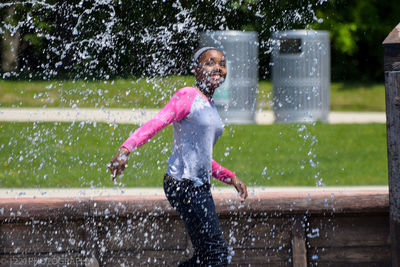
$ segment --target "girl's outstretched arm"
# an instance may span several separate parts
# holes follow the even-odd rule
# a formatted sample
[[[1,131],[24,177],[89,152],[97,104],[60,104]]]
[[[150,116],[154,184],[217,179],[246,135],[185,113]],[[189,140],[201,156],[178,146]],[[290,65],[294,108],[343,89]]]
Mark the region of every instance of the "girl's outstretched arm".
[[[247,190],[247,186],[237,177],[235,173],[225,168],[219,164],[214,160],[212,160],[212,174],[215,178],[220,180],[225,183],[230,185],[234,185],[234,186],[239,193],[242,200],[243,202],[247,197],[248,195]]]
[[[113,179],[122,173],[128,161],[129,154],[132,150],[145,144],[156,134],[161,130],[173,122],[178,121],[186,117],[190,113],[190,109],[195,97],[193,93],[193,88],[186,87],[179,90],[175,93],[171,99],[154,117],[139,128],[122,144],[118,152],[109,163],[108,168],[113,176]]]
[[[187,88],[182,88],[175,93],[171,99],[154,117],[139,128],[120,146],[126,148],[130,151],[145,144],[156,134],[161,130],[173,122],[181,120],[187,116],[190,112],[190,109],[195,97],[193,93],[193,89],[191,90]]]

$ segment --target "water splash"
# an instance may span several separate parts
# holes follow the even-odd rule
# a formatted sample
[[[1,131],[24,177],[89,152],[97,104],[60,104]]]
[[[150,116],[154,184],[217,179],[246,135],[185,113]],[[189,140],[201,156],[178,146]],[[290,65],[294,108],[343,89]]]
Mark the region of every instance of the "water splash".
[[[305,26],[319,20],[312,9],[325,1],[314,1],[308,6],[292,3],[286,7],[275,1],[196,1],[188,3],[177,1],[116,1],[112,0],[50,1],[21,0],[0,2],[0,10],[11,10],[12,15],[0,22],[1,42],[7,32],[12,36],[22,36],[19,46],[20,57],[16,68],[1,71],[2,79],[24,79],[29,82],[19,88],[13,88],[12,93],[17,100],[11,103],[10,107],[24,107],[30,105],[31,98],[38,107],[65,107],[78,110],[84,107],[91,107],[103,110],[112,107],[134,108],[146,114],[147,108],[158,108],[163,105],[177,88],[193,84],[193,79],[178,79],[164,77],[173,74],[190,74],[190,53],[197,47],[199,35],[202,31],[223,30],[253,30],[259,32],[261,79],[269,75],[269,58],[274,44],[270,37],[271,32]],[[21,187],[27,185],[58,187],[94,187],[113,186],[124,187],[127,183],[124,177],[115,184],[111,183],[105,167],[114,152],[134,127],[115,123],[106,124],[87,121],[68,124],[39,122],[2,124],[0,128],[1,135],[7,136],[0,146],[0,151],[8,156],[1,159],[0,185]],[[166,166],[171,144],[171,131],[167,130],[164,135],[157,136],[144,148],[133,153],[125,176],[135,181],[129,186],[146,184],[147,177],[157,177],[160,181]],[[304,144],[300,150],[309,151],[300,165],[318,169],[318,162],[315,150],[318,141],[308,130],[309,125],[299,125],[298,137]],[[114,237],[112,241],[119,247],[127,246],[120,229],[104,226],[105,237]],[[104,252],[106,246],[92,230],[98,222],[89,220],[81,227],[91,235],[92,241]],[[56,247],[56,251],[63,251],[67,245],[74,246],[77,240],[73,235],[60,242],[55,239],[48,240],[48,245]],[[275,179],[288,171],[275,169],[267,164],[260,172],[262,178]],[[43,90],[35,91],[30,97],[32,79],[46,81]],[[229,233],[229,245],[245,241],[237,239],[237,230],[234,226]],[[154,242],[154,233],[143,232],[145,242]],[[234,147],[226,147],[223,153],[224,159],[232,156]],[[83,256],[89,256],[91,247],[79,251]],[[16,184],[8,184],[6,177],[15,177]],[[144,225],[148,223],[149,217],[137,219]],[[227,132],[232,136],[236,135],[235,128],[230,128]],[[105,208],[103,215],[108,219],[111,211]],[[43,227],[44,222],[33,222],[34,227]],[[279,245],[277,251],[289,249],[284,245]],[[135,227],[128,221],[127,227],[133,231]],[[148,263],[157,264],[156,260],[149,257]],[[257,237],[251,237],[250,244],[257,242]],[[271,106],[270,102],[265,102],[260,108]],[[243,143],[239,148],[245,150],[247,145]],[[13,136],[5,135],[12,130]],[[151,229],[156,230],[158,225],[153,225]],[[320,180],[319,173],[314,179]]]

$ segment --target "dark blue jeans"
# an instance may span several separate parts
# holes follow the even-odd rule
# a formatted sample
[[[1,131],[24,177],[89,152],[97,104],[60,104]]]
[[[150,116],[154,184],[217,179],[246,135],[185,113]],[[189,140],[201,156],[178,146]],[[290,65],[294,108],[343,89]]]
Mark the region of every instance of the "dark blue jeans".
[[[178,213],[183,220],[193,245],[194,251],[193,257],[178,266],[227,266],[228,262],[228,249],[221,231],[219,222],[209,184],[204,185],[196,188],[190,180],[178,181],[167,175],[164,178],[164,190],[167,198],[172,206]]]

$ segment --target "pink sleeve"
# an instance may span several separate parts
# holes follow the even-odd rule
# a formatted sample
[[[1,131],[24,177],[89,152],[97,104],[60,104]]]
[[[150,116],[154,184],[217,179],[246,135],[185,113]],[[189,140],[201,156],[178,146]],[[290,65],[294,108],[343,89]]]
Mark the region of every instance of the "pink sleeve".
[[[167,126],[173,122],[181,120],[186,117],[189,113],[196,94],[195,88],[187,87],[181,89],[176,92],[168,103],[150,120],[144,124],[133,133],[121,146],[126,148],[130,151],[147,143],[154,135]]]
[[[232,179],[236,174],[220,165],[214,160],[212,158],[212,176],[221,181],[227,184],[231,185],[232,183]]]

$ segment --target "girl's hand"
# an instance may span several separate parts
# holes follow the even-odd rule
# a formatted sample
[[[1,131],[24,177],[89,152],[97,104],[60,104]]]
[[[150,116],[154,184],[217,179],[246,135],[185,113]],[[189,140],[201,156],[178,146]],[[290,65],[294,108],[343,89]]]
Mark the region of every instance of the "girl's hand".
[[[118,153],[115,155],[111,161],[107,166],[111,173],[113,177],[112,176],[113,181],[116,177],[117,176],[121,175],[125,167],[128,162],[128,156],[130,153],[128,149],[123,147],[121,148],[120,148]]]
[[[232,183],[240,195],[241,201],[243,201],[248,197],[247,186],[236,176],[232,178]]]

